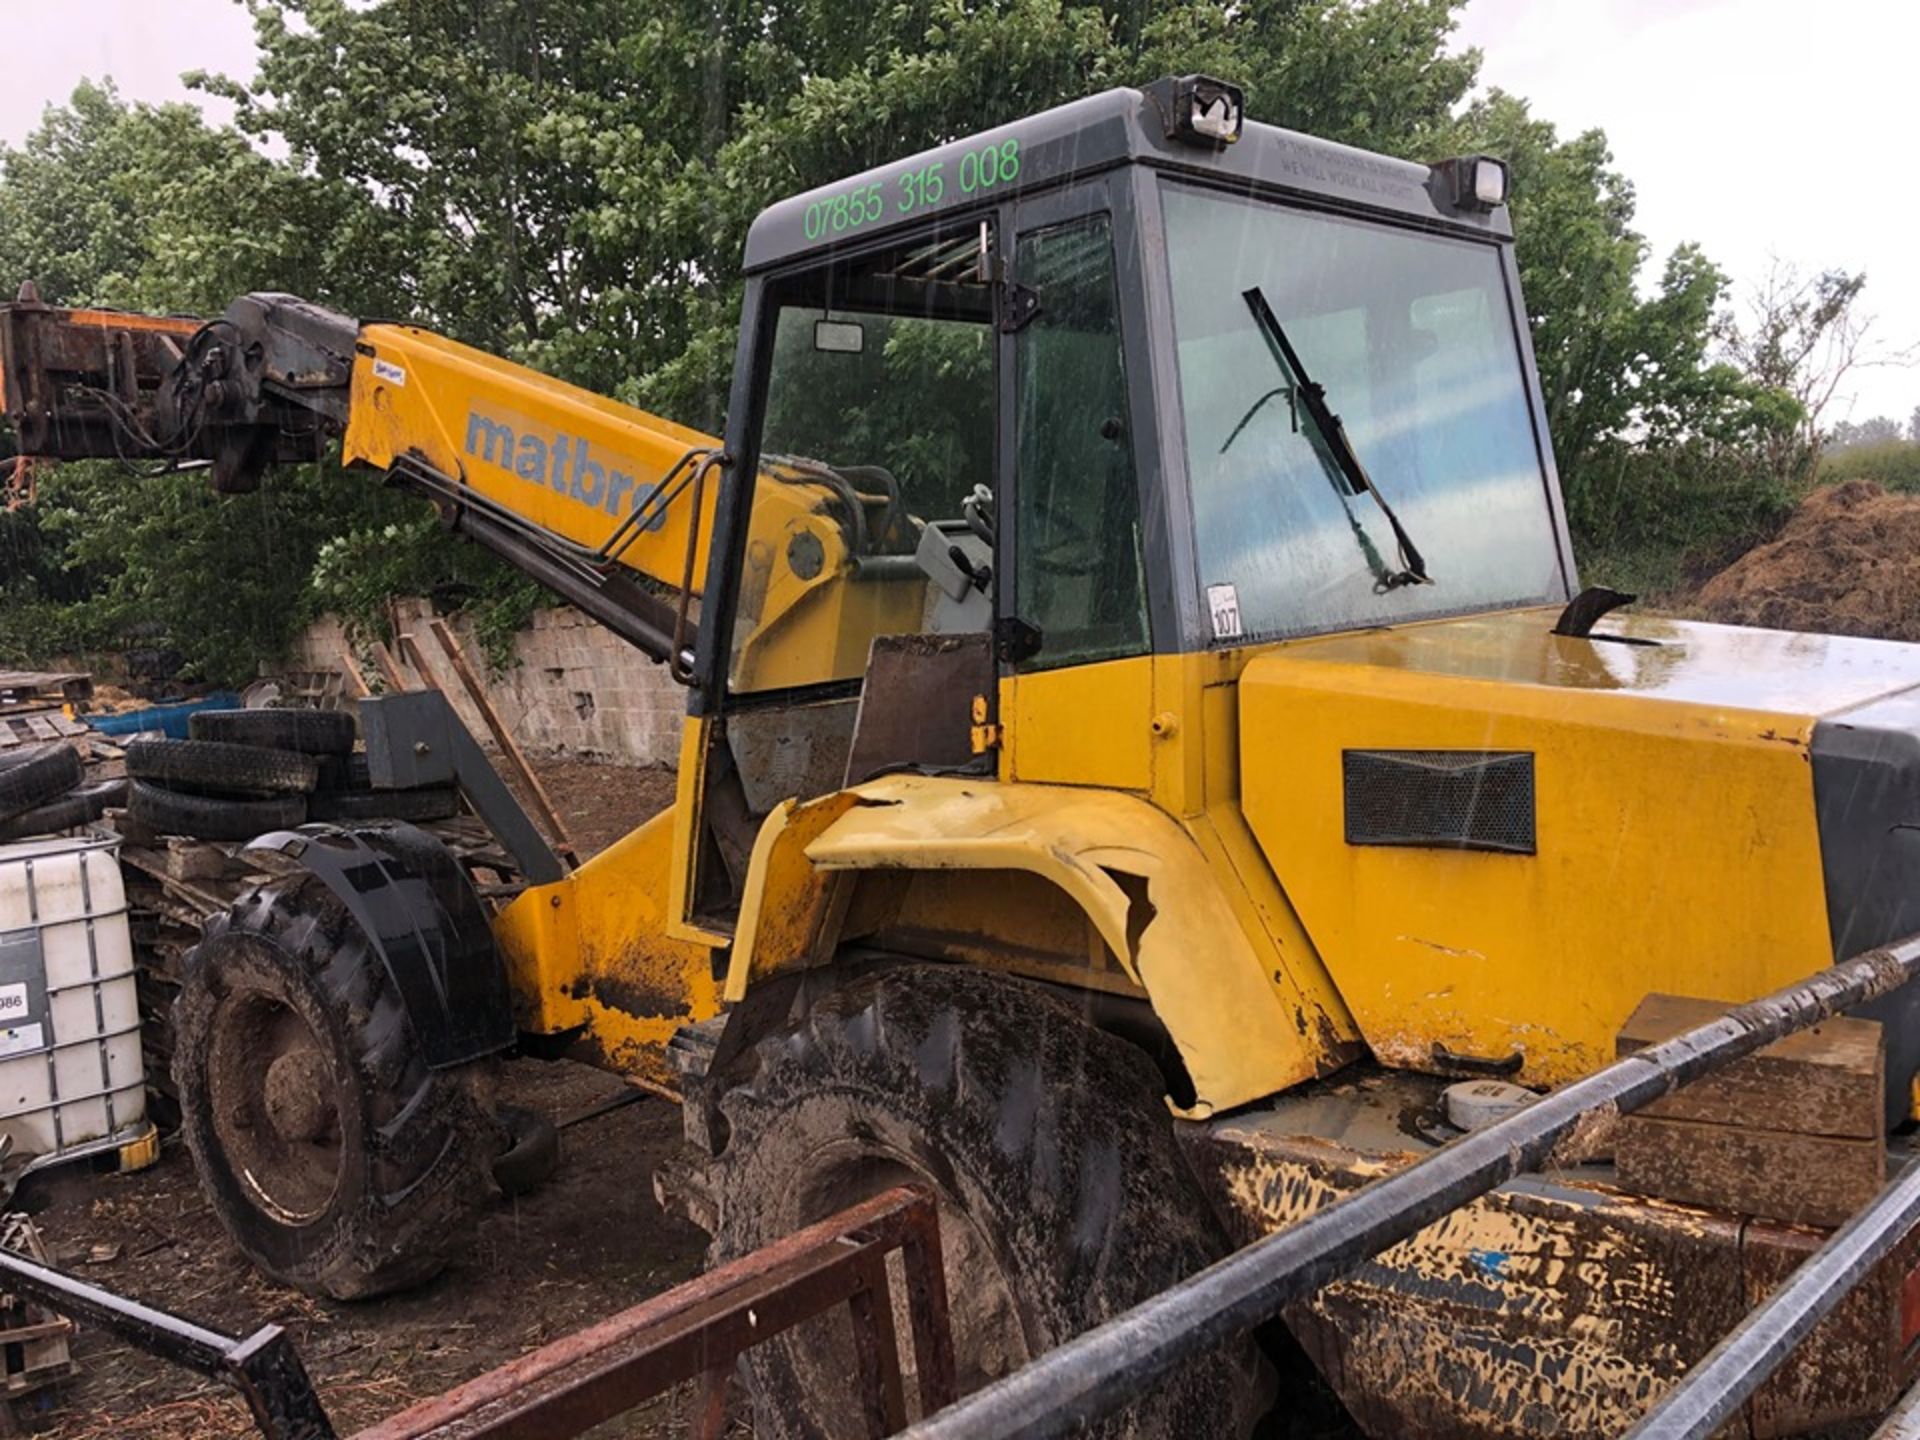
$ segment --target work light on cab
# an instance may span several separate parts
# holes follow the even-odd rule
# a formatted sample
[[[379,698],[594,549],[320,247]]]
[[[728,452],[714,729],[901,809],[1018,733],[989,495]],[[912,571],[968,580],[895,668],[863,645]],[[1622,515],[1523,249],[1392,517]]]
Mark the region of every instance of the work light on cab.
[[[1508,201],[1509,173],[1505,162],[1489,156],[1477,155],[1443,160],[1432,167],[1437,194],[1441,200],[1456,209],[1490,212]]]
[[[1240,140],[1244,117],[1244,94],[1239,86],[1202,75],[1162,78],[1146,88],[1160,110],[1167,138],[1194,145],[1217,148],[1230,145]]]

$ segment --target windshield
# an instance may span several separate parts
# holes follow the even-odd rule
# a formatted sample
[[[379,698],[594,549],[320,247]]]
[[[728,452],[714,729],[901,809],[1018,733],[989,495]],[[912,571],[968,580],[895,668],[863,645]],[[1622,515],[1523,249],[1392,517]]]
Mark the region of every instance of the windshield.
[[[1563,598],[1565,588],[1497,247],[1295,210],[1168,181],[1164,189],[1179,371],[1203,599],[1218,641],[1310,633]],[[1295,389],[1296,378],[1273,352],[1244,296],[1256,288],[1264,297],[1374,481],[1420,546],[1432,584],[1386,584],[1380,558],[1395,556],[1397,541],[1380,507],[1345,483]]]

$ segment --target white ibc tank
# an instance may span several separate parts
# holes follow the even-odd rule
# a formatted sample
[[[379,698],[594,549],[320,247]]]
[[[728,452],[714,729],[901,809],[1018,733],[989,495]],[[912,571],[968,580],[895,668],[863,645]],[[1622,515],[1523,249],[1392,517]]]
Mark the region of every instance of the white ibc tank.
[[[0,1131],[11,1138],[13,1154],[50,1159],[107,1145],[145,1128],[145,1089],[134,966],[123,885],[114,837],[86,836],[0,844]]]

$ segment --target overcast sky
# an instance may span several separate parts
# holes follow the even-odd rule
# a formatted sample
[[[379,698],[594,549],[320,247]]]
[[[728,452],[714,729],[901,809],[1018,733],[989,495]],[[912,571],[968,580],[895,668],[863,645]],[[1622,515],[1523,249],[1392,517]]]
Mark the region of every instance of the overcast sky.
[[[1834,265],[1869,272],[1866,303],[1889,342],[1920,342],[1919,206],[1902,177],[1920,79],[1920,7],[1907,0],[1559,0],[1469,0],[1459,40],[1484,50],[1483,82],[1524,96],[1565,132],[1600,126],[1638,191],[1638,223],[1661,257],[1677,242],[1696,239],[1742,285],[1758,279],[1775,255],[1811,270]],[[0,89],[0,140],[15,145],[81,77],[111,75],[129,98],[160,101],[185,96],[178,75],[195,67],[249,76],[252,66],[251,22],[231,0],[0,0],[13,62]],[[1904,419],[1920,401],[1920,369],[1862,371],[1853,396],[1853,419],[1884,412]]]

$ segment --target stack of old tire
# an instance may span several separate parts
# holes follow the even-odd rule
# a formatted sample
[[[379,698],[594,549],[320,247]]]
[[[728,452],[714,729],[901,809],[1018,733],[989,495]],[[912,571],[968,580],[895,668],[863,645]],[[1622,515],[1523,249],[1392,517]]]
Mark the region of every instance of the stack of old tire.
[[[443,818],[457,811],[457,794],[451,787],[379,791],[371,789],[364,757],[353,754],[355,728],[351,715],[336,711],[271,708],[197,711],[189,717],[189,739],[138,739],[126,746],[130,816],[155,831],[215,841],[241,841],[313,820],[344,821],[391,819],[424,820]]]
[[[0,753],[0,844],[75,829],[99,819],[107,807],[123,803],[126,787],[124,780],[83,783],[83,768],[78,751],[62,740]]]

